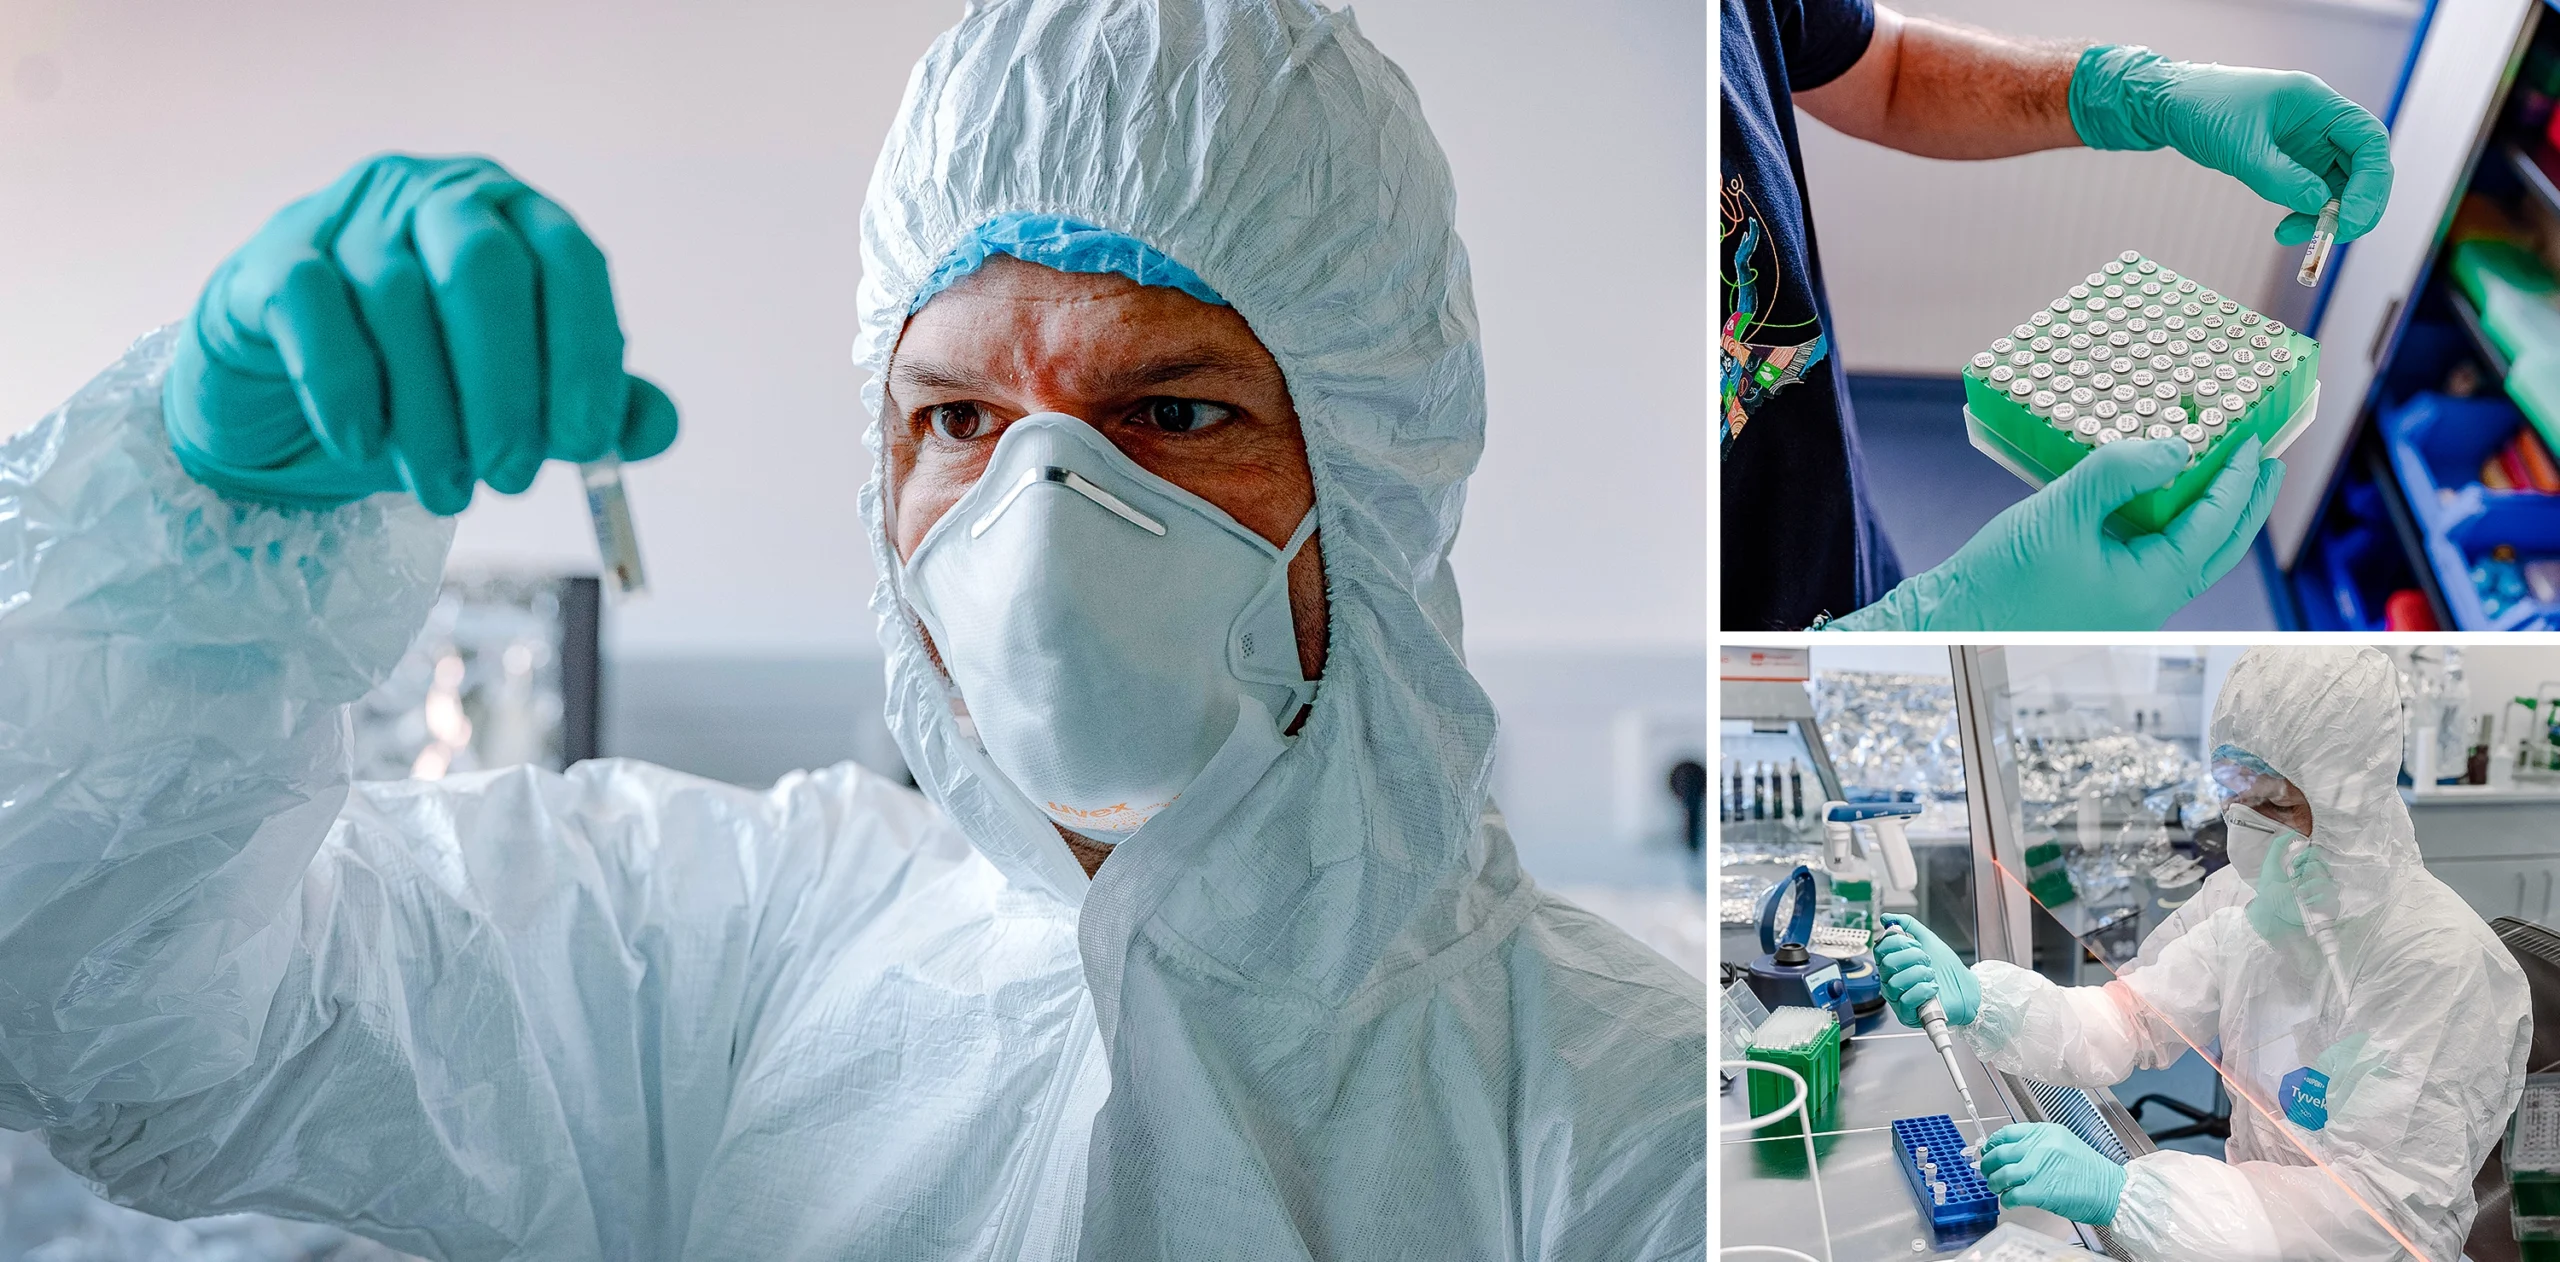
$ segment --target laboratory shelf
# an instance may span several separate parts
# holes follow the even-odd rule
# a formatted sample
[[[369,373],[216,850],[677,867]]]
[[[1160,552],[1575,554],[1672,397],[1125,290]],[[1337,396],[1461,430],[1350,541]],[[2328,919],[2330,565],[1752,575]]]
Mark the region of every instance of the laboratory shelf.
[[[2435,574],[2454,627],[2467,630],[2546,630],[2560,625],[2560,603],[2526,599],[2492,616],[2468,573],[2496,547],[2507,544],[2526,557],[2560,555],[2560,496],[2523,491],[2494,491],[2479,482],[2476,471],[2484,460],[2528,426],[2523,413],[2503,397],[2422,394],[2382,414],[2381,427],[2389,456],[2420,535],[2418,543]]]

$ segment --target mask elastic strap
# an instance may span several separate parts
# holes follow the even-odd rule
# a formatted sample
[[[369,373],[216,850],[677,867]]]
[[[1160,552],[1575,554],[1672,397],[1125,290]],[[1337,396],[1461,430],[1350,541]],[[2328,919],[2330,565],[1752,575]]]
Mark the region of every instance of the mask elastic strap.
[[[1312,536],[1317,527],[1317,512],[1312,506],[1282,548],[1277,563],[1284,568],[1294,561],[1295,556]]]

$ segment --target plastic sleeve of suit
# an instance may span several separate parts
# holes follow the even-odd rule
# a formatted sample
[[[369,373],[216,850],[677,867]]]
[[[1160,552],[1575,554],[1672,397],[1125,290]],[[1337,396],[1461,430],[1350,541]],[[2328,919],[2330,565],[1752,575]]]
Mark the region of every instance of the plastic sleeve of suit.
[[[820,900],[856,921],[899,876],[897,863],[867,863],[865,843],[925,832],[922,801],[860,772],[791,778],[764,795],[634,764],[589,762],[567,776],[522,769],[445,780],[349,786],[345,707],[402,653],[434,596],[452,529],[396,493],[321,512],[234,505],[184,476],[158,423],[166,334],[148,337],[65,406],[0,448],[0,876],[0,1127],[44,1130],[56,1155],[121,1203],[172,1218],[250,1210],[342,1224],[406,1251],[438,1259],[635,1257],[674,1249],[756,1014],[792,983],[774,938],[808,933]]]

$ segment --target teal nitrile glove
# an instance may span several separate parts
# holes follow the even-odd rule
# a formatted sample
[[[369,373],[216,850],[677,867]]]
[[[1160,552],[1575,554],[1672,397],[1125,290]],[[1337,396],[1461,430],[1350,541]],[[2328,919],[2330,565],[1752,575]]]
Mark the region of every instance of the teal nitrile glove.
[[[216,270],[183,330],[164,386],[163,415],[173,448],[191,477],[227,495],[288,506],[325,508],[386,490],[409,490],[431,511],[450,516],[467,506],[479,481],[509,495],[527,488],[546,459],[648,458],[671,446],[678,428],[674,404],[655,385],[628,374],[604,256],[567,212],[487,159],[386,156],[361,162],[328,188],[286,207]]]
[[[2321,852],[2297,833],[2289,832],[2270,845],[2252,889],[2252,896],[2246,907],[2246,919],[2262,938],[2272,943],[2305,930],[2305,906],[2333,912],[2337,905],[2337,885]]]
[[[2157,630],[2167,618],[2221,578],[2245,555],[2275,500],[2284,469],[2281,461],[2260,458],[2260,441],[2248,439],[2196,501],[2160,532],[2118,541],[2103,524],[2122,505],[2173,480],[2185,468],[2189,449],[2175,440],[2126,440],[2099,447],[2046,487],[2000,513],[1945,563],[1904,581],[1874,604],[1828,624],[1826,629],[1868,631]]]
[[[1887,914],[1882,921],[1906,932],[1889,935],[1877,944],[1877,964],[1884,992],[1897,1017],[1908,1027],[1921,1028],[1919,1008],[1933,997],[1939,1000],[1950,1026],[1969,1025],[1979,1013],[1981,994],[1978,981],[1952,948],[1919,921],[1903,914]]]
[[[2092,149],[2137,150],[2171,147],[2197,163],[2232,175],[2262,197],[2291,212],[2276,227],[2275,238],[2286,245],[2300,244],[2311,238],[2319,211],[2333,193],[2341,199],[2336,239],[2343,242],[2362,236],[2379,223],[2393,184],[2388,132],[2376,117],[2308,73],[2172,61],[2140,46],[2095,46],[2080,55],[2068,92],[2068,114],[2081,141]]]
[[[2097,1152],[2066,1127],[2051,1123],[2018,1123],[2002,1128],[1983,1144],[1977,1162],[1989,1187],[2007,1207],[2034,1206],[2075,1222],[2102,1226],[2113,1222],[2126,1178],[2123,1167]]]

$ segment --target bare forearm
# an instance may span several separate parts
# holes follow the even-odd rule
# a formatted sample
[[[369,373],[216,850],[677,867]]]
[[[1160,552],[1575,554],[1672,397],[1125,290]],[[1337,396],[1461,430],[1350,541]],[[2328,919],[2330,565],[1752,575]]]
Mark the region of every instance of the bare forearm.
[[[2067,113],[2070,82],[2082,45],[2017,39],[1929,19],[1907,18],[1879,5],[1874,38],[1866,55],[1841,79],[1797,95],[1797,102],[1821,121],[1848,134],[1906,152],[1943,159],[1984,159],[2080,144]]]

